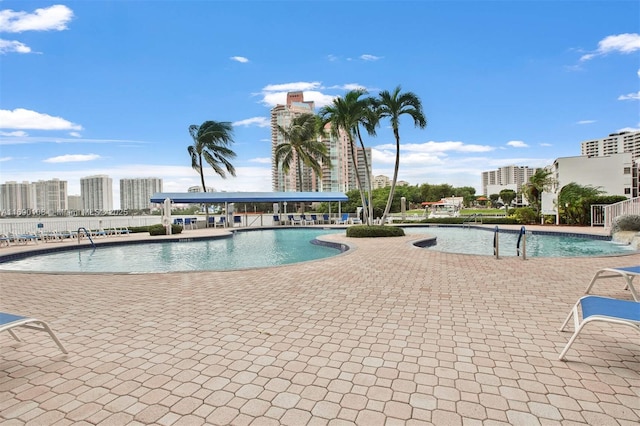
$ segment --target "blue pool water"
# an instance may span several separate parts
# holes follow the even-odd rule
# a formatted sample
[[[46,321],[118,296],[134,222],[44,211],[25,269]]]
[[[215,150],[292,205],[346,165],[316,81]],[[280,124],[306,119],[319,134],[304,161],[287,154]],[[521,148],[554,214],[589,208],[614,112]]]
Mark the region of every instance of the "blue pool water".
[[[630,246],[616,243],[606,240],[564,235],[534,234],[527,232],[526,237],[526,257],[572,257],[618,255],[629,254],[636,252]],[[456,227],[408,227],[404,230],[407,235],[424,234],[437,237],[437,243],[427,249],[445,252],[493,256],[494,229],[484,229]],[[499,253],[501,257],[517,256],[517,248],[518,234],[498,231]]]
[[[122,273],[142,273],[180,271],[225,270],[282,265],[324,258],[340,254],[340,249],[310,243],[318,236],[333,233],[344,232],[344,230],[329,229],[295,228],[296,229],[262,230],[246,232],[236,232],[232,238],[198,240],[171,242],[157,242],[142,244],[123,244],[100,247],[95,250],[88,248],[61,251],[29,257],[18,260],[0,263],[0,270],[11,270],[47,272]]]

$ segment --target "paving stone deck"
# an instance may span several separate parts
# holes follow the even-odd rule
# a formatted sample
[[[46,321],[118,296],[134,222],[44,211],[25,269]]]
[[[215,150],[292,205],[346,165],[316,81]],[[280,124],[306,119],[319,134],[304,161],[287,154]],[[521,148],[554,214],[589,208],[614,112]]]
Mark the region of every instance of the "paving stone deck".
[[[630,328],[594,325],[585,329],[568,354],[568,363],[557,360],[571,333],[557,331],[568,312],[599,267],[640,265],[640,255],[588,258],[501,258],[448,254],[413,247],[417,235],[388,239],[348,239],[343,235],[326,237],[354,245],[351,251],[338,257],[288,266],[237,271],[126,275],[118,274],[80,274],[0,273],[0,310],[47,320],[70,352],[64,356],[47,336],[30,330],[18,330],[23,342],[15,342],[7,332],[0,335],[0,420],[3,425],[55,425],[78,424],[121,425],[350,425],[637,425],[640,420],[640,335]],[[621,280],[610,279],[597,286],[598,294],[631,300]]]

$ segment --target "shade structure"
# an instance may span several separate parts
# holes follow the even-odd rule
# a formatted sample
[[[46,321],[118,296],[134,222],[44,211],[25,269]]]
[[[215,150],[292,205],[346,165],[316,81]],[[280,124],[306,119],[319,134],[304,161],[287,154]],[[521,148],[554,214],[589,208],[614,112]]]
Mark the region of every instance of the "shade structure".
[[[338,192],[186,192],[184,193],[156,193],[150,198],[150,202],[155,203],[163,203],[165,199],[169,199],[174,203],[181,203],[185,204],[192,203],[246,203],[253,202],[257,203],[268,202],[316,202],[347,201],[348,197],[344,193]]]

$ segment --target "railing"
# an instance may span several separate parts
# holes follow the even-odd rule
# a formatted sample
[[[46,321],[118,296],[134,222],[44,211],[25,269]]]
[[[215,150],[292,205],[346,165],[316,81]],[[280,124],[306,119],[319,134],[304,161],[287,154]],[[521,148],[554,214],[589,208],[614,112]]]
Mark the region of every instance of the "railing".
[[[96,249],[96,246],[92,239],[90,234],[87,230],[87,229],[83,227],[79,227],[77,232],[78,236],[77,235],[78,240],[78,244],[80,244],[81,234],[80,230],[81,231],[84,231],[85,234],[88,238],[94,250]]]
[[[475,213],[470,215],[463,221],[463,228],[465,225],[470,227],[471,224],[478,224],[476,223],[482,224],[482,217],[479,213]]]
[[[495,226],[494,231],[494,237],[493,241],[494,255],[498,260],[499,258],[499,230],[498,226]]]
[[[520,230],[517,242],[516,249],[517,256],[520,256],[522,253],[522,259],[526,261],[526,231],[525,226],[522,226]],[[522,244],[522,250],[521,247],[521,242]]]
[[[604,206],[604,227],[607,232],[611,232],[612,227],[614,219],[619,216],[631,214],[636,215],[640,215],[640,197],[637,197],[617,203]]]

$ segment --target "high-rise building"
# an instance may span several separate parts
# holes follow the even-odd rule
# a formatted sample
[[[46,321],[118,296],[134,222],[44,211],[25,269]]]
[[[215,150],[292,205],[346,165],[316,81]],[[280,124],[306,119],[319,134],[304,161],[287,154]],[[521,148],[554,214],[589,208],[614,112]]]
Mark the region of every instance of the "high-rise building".
[[[79,195],[68,195],[67,199],[68,203],[68,207],[69,211],[78,212],[82,210],[82,197]]]
[[[503,189],[511,189],[518,193],[520,192],[522,185],[528,183],[529,179],[541,168],[531,168],[527,166],[518,166],[513,165],[502,167],[496,170],[482,172],[482,193],[486,196],[493,194],[498,194]]]
[[[29,196],[29,188],[30,184],[26,181],[19,183],[15,181],[10,181],[0,184],[0,215],[14,216],[19,215],[26,214],[26,211],[31,208]]]
[[[56,178],[47,181],[41,180],[30,183],[30,207],[40,212],[39,214],[53,215],[60,214],[68,209],[67,181],[62,181]]]
[[[113,210],[113,196],[112,179],[105,175],[96,175],[85,177],[80,179],[81,193],[83,205],[83,209],[87,212],[96,212],[105,213]]]
[[[382,175],[378,175],[374,177],[373,182],[373,189],[383,188],[386,187],[390,187],[391,185],[391,181],[388,176]]]
[[[151,196],[155,193],[159,192],[163,192],[163,182],[161,178],[153,177],[145,178],[130,178],[120,179],[120,208],[123,210],[151,210],[155,207],[150,201]]]
[[[352,160],[352,155],[347,136],[341,130],[337,135],[330,131],[330,125],[325,126],[325,134],[319,137],[327,148],[330,164],[323,164],[323,172],[321,178],[309,167],[302,165],[299,180],[295,154],[289,172],[285,174],[282,169],[282,165],[275,162],[275,150],[277,146],[285,141],[277,127],[288,128],[293,118],[305,113],[314,113],[314,102],[304,100],[303,92],[288,92],[286,105],[278,105],[271,110],[272,160],[272,190],[277,191],[299,191],[346,192],[357,188],[357,180],[356,169],[360,176],[363,186],[368,187],[368,180],[373,179],[365,173],[364,160],[365,154],[371,168],[371,151],[368,147],[364,151],[360,148],[355,148],[356,162],[355,169]]]
[[[598,157],[620,153],[630,153],[633,161],[640,157],[640,131],[625,131],[611,134],[607,137],[593,140],[583,141],[581,144],[581,155],[591,157]]]

